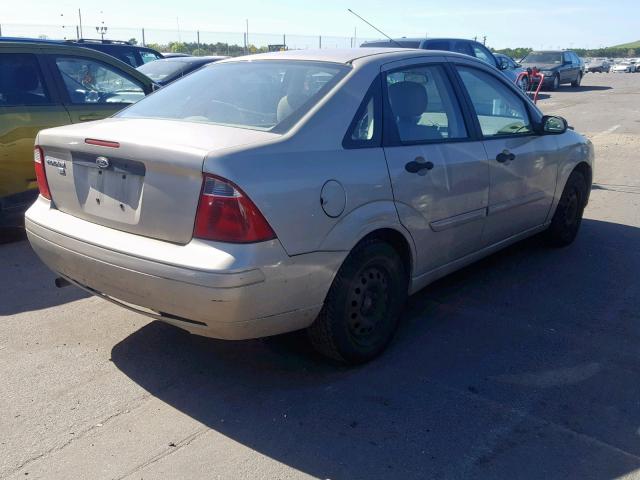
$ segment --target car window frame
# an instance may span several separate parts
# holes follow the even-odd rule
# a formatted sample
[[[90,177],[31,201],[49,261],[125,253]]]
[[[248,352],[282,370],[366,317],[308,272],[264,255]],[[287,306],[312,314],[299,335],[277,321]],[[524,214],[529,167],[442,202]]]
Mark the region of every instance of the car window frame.
[[[104,103],[75,103],[71,101],[71,97],[68,91],[65,83],[56,61],[57,58],[77,58],[89,60],[111,68],[141,88],[145,96],[149,95],[151,92],[144,83],[127,72],[118,66],[89,55],[84,55],[80,53],[74,53],[47,52],[43,56],[49,70],[54,78],[55,85],[59,92],[61,103],[67,107],[86,105],[102,106],[109,105],[125,107],[132,105],[132,103],[118,103],[114,102]],[[119,63],[121,61],[116,59]]]
[[[26,51],[10,51],[6,52],[0,52],[0,53],[8,55],[29,55],[33,57],[41,79],[43,89],[47,96],[48,102],[35,105],[2,105],[1,108],[23,109],[30,108],[49,107],[56,106],[61,107],[62,103],[57,86],[56,82],[51,76],[46,64],[42,60],[39,53]]]
[[[446,60],[443,61],[404,63],[396,67],[384,70],[380,75],[382,95],[383,133],[382,147],[391,147],[440,144],[471,142],[477,139],[477,133],[473,125],[465,104],[460,98],[460,94],[456,80],[452,77],[450,65]],[[432,66],[438,66],[442,68],[447,79],[451,87],[451,92],[455,102],[460,110],[461,115],[466,131],[466,137],[458,138],[447,138],[426,140],[408,141],[403,141],[400,137],[396,122],[393,117],[386,86],[387,79],[387,75],[400,71]]]
[[[380,148],[383,143],[384,120],[383,113],[383,102],[382,98],[383,78],[383,74],[378,74],[371,84],[359,106],[349,125],[343,138],[342,145],[344,149],[376,148]],[[353,140],[352,135],[355,128],[371,99],[373,99],[374,105],[374,128],[372,140]]]
[[[450,59],[451,70],[461,91],[466,107],[470,112],[476,136],[479,140],[486,141],[510,138],[524,138],[532,136],[540,136],[540,125],[543,114],[522,91],[515,86],[515,83],[510,82],[502,75],[498,75],[493,72],[490,67],[482,68],[485,65],[480,65],[470,62],[463,61],[457,58],[455,59]],[[458,71],[458,66],[474,69],[493,76],[500,83],[515,94],[521,101],[525,109],[532,128],[530,132],[513,134],[507,134],[496,136],[485,136],[482,131],[478,116],[468,91]],[[483,64],[487,64],[479,60]]]

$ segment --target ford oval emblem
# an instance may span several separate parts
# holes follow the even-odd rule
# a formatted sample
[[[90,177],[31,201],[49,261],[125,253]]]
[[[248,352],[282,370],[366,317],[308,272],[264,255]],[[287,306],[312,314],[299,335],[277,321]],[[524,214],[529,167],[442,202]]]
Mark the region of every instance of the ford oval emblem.
[[[109,167],[110,164],[109,159],[103,156],[100,156],[96,158],[96,165],[101,169]]]

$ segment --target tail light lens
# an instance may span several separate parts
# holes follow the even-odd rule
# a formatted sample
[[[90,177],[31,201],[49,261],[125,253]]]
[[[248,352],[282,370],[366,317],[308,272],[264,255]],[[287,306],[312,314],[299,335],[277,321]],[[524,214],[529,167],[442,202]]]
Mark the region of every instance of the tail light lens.
[[[232,243],[254,243],[274,239],[276,235],[264,217],[252,201],[235,185],[229,181],[213,175],[205,174],[194,227],[194,237],[204,239]]]
[[[47,199],[51,200],[51,195],[48,184],[46,176],[45,165],[45,159],[44,154],[42,150],[39,146],[35,146],[34,151],[34,161],[36,177],[39,190],[41,195]]]

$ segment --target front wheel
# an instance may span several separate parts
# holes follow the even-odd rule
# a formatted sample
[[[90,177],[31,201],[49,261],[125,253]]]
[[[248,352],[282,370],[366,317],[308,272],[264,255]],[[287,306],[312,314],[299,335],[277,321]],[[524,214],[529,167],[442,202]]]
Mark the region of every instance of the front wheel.
[[[563,191],[550,225],[548,229],[545,233],[546,239],[550,245],[558,247],[566,246],[572,243],[575,239],[579,230],[587,197],[587,183],[583,175],[577,171],[573,171],[569,177]]]
[[[555,74],[553,78],[553,81],[550,89],[553,91],[557,90],[560,86],[560,79],[559,74]]]
[[[408,294],[408,274],[398,253],[390,244],[377,239],[372,239],[358,245],[349,255],[337,273],[328,293],[323,307],[317,319],[307,330],[311,343],[317,351],[326,356],[344,363],[353,364],[364,363],[378,356],[386,347],[391,340],[397,328],[398,322]]]

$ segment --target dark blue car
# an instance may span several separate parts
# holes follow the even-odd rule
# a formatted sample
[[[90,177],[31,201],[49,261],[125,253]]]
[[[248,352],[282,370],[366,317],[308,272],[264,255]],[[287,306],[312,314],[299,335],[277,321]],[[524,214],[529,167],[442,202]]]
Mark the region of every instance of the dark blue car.
[[[189,56],[187,57],[171,57],[145,64],[139,67],[138,70],[160,86],[164,86],[198,69],[207,64],[228,58],[224,56]]]

